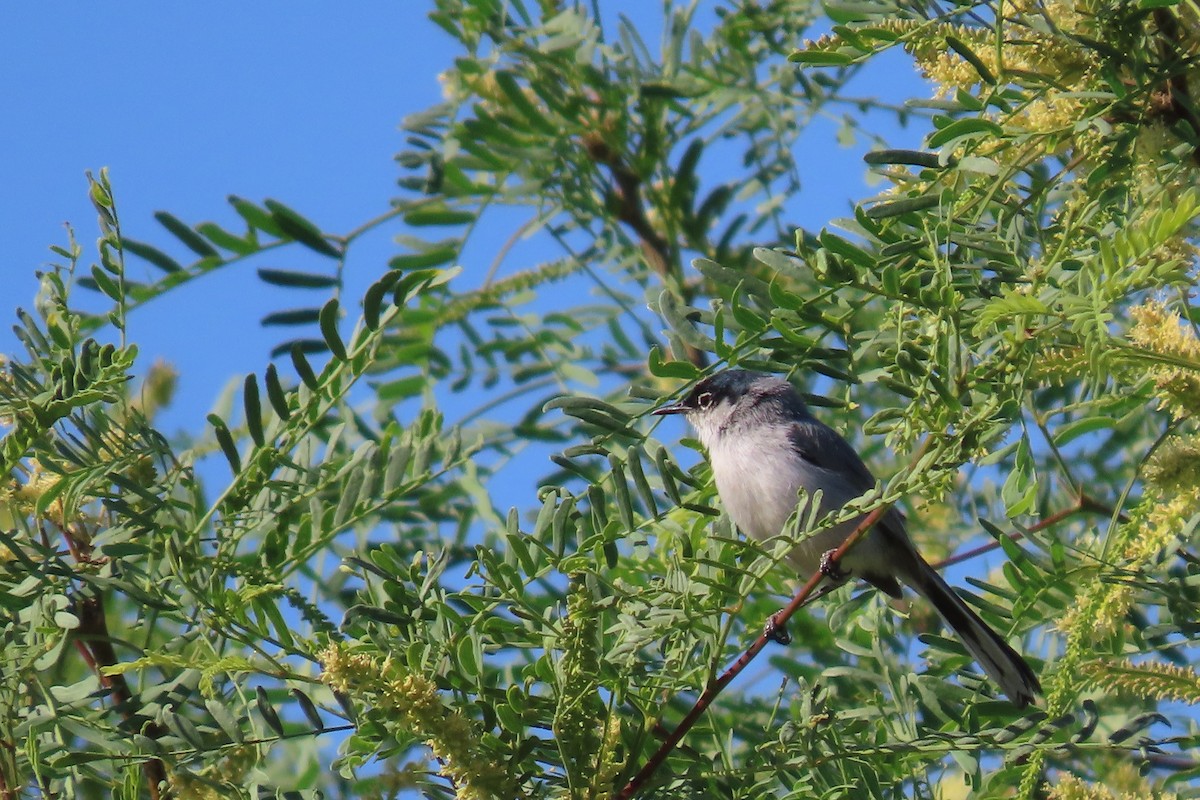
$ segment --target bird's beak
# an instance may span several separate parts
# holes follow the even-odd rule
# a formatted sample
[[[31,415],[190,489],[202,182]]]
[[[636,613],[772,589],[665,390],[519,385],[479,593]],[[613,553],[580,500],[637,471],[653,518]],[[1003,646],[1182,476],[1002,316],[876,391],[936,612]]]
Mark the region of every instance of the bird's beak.
[[[652,415],[662,415],[685,414],[692,410],[682,402],[677,402],[656,409],[652,411]]]

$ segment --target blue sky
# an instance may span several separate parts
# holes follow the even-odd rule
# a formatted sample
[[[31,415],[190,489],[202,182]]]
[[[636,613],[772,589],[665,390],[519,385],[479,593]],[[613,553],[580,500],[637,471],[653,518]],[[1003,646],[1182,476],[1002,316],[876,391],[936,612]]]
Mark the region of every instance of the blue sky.
[[[152,218],[162,208],[190,223],[211,220],[241,228],[224,198],[233,193],[258,202],[269,196],[290,205],[331,232],[344,232],[387,209],[399,171],[391,159],[403,147],[400,119],[439,100],[438,74],[456,55],[453,40],[425,18],[430,4],[413,2],[333,4],[238,3],[218,0],[200,7],[146,2],[71,5],[6,4],[0,12],[0,101],[11,123],[0,128],[0,146],[9,156],[0,167],[0,230],[6,245],[0,268],[0,353],[17,347],[9,327],[15,305],[29,305],[37,288],[33,272],[52,258],[47,246],[65,243],[64,222],[71,222],[85,251],[85,269],[94,257],[95,215],[87,199],[84,171],[109,166],[124,234],[179,252],[179,247]],[[224,384],[250,371],[261,371],[280,332],[259,327],[262,315],[290,304],[256,280],[253,267],[326,268],[320,257],[290,247],[284,257],[221,270],[131,315],[129,337],[140,345],[143,365],[162,355],[181,371],[180,393],[162,424],[196,431]],[[835,126],[821,124],[807,138],[805,225],[845,213],[850,196],[866,196],[860,146],[846,150],[835,145]],[[351,284],[366,287],[397,251],[392,229],[357,242],[346,265]],[[630,10],[653,48],[659,23],[657,5],[626,1],[603,3],[606,14]],[[916,87],[910,70],[879,70],[859,88],[863,94],[894,89],[898,77]],[[131,261],[133,279],[158,277],[150,266]],[[918,134],[909,130],[901,137],[916,145]]]
[[[15,305],[29,305],[36,290],[34,271],[52,258],[46,247],[65,242],[64,222],[71,222],[90,262],[97,230],[86,192],[85,170],[109,166],[124,234],[166,245],[171,244],[151,215],[162,208],[191,223],[209,219],[242,227],[224,199],[231,193],[252,199],[277,198],[316,220],[327,230],[340,233],[387,209],[398,172],[391,159],[401,146],[400,118],[440,98],[436,74],[453,58],[452,40],[425,19],[425,3],[286,4],[217,2],[196,6],[142,2],[61,6],[6,4],[0,14],[0,28],[6,32],[0,54],[0,100],[10,123],[0,128],[0,147],[8,156],[0,167],[0,229],[7,247],[0,268],[0,353],[15,348],[9,322]],[[183,373],[174,421],[194,428],[227,378],[262,368],[279,331],[263,332],[257,320],[281,304],[254,276],[254,264],[221,271],[130,317],[130,335],[148,359],[163,354]],[[386,235],[355,249],[349,267],[378,276],[392,248]],[[280,267],[306,268],[308,254],[289,252]],[[135,279],[153,272],[139,262],[130,269]]]

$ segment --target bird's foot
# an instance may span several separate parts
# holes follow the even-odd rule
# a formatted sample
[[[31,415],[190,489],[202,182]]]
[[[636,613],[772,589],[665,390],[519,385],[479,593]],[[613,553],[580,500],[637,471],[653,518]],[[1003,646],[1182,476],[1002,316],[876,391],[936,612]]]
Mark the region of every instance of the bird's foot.
[[[841,569],[834,557],[837,549],[832,549],[823,553],[820,558],[819,565],[819,572],[834,583],[840,583],[844,581],[849,577],[847,572]]]
[[[777,621],[778,614],[772,614],[767,620],[763,632],[764,636],[769,640],[785,646],[791,643],[791,637],[786,628],[786,624],[781,622]]]

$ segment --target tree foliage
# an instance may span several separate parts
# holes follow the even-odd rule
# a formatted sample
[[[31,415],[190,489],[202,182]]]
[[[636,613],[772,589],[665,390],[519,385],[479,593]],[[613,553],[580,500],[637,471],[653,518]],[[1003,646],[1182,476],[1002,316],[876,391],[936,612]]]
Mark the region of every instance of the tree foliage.
[[[626,22],[607,26],[584,4],[438,0],[430,17],[461,44],[461,55],[442,76],[446,102],[408,119],[399,195],[387,213],[338,235],[281,202],[229,198],[241,230],[157,214],[167,237],[155,245],[124,235],[106,174],[88,180],[101,231],[95,266],[71,240],[15,328],[26,352],[5,357],[0,386],[4,487],[0,492],[0,798],[309,796],[506,798],[912,796],[1136,797],[1195,792],[1197,587],[1196,526],[1200,519],[1200,346],[1194,324],[1200,123],[1193,98],[1200,25],[1193,3],[1043,3],[777,2],[666,9],[658,53]],[[694,441],[664,442],[647,414],[663,398],[727,363],[788,374],[886,479],[861,504],[903,503],[926,555],[966,561],[971,604],[1022,647],[1043,680],[1045,702],[1024,712],[1001,700],[921,604],[897,609],[863,587],[842,587],[792,621],[794,645],[768,650],[768,669],[724,689],[653,775],[635,777],[701,692],[752,642],[795,579],[779,566],[792,540],[756,546],[730,529]],[[232,401],[175,442],[154,427],[174,383],[169,367],[141,363],[124,323],[128,312],[265,252],[300,248],[328,258],[328,271],[258,270],[286,306],[264,318],[280,342]],[[928,129],[922,150],[875,149],[866,159],[887,187],[818,231],[790,222],[807,168],[797,140],[817,114],[834,114],[864,133],[881,112]],[[846,84],[885,52],[903,47],[937,93],[895,104],[849,95]],[[346,295],[342,260],[366,231],[393,226],[401,247],[361,298]],[[162,276],[142,285],[127,278],[126,259],[150,263]],[[484,258],[478,249],[498,224],[511,239]],[[533,263],[519,261],[526,238],[540,245]]]

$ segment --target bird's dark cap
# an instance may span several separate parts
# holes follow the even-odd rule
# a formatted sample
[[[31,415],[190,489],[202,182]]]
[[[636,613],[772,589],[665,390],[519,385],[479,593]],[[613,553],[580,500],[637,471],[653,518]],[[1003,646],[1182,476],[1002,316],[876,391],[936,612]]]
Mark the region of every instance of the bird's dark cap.
[[[659,415],[685,414],[701,407],[701,398],[708,394],[710,402],[715,403],[725,399],[742,397],[754,382],[765,379],[765,374],[738,369],[729,369],[710,376],[697,383],[684,399],[656,409],[651,413]]]

